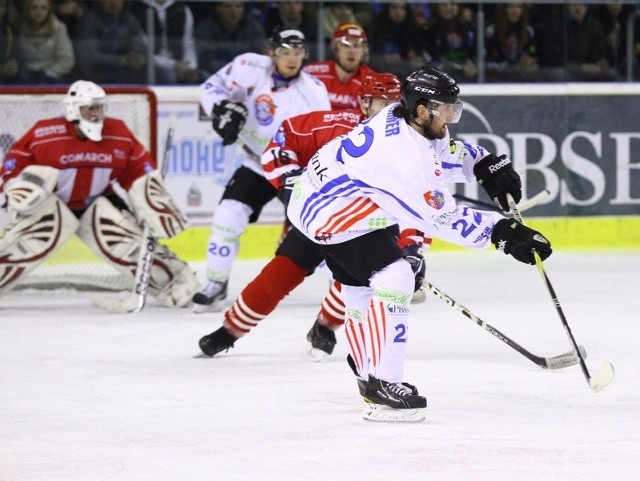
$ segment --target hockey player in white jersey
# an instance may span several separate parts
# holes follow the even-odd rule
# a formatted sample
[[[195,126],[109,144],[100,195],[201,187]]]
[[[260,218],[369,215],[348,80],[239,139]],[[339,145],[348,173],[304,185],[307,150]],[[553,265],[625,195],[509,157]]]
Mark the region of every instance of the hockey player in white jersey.
[[[409,305],[414,285],[412,270],[395,243],[389,229],[399,223],[415,226],[427,235],[472,248],[481,248],[491,245],[522,262],[534,264],[533,249],[545,260],[551,253],[550,242],[538,232],[499,214],[457,205],[447,187],[448,183],[478,181],[504,210],[508,210],[507,193],[518,203],[521,198],[521,180],[506,155],[496,156],[480,146],[452,141],[446,124],[458,122],[462,109],[457,84],[450,76],[427,65],[415,71],[403,82],[401,102],[387,107],[344,136],[336,138],[318,151],[295,185],[287,212],[290,221],[321,248],[335,279],[343,283],[342,294],[346,312],[346,334],[353,367],[366,402],[364,419],[384,421],[421,421],[425,416],[426,400],[413,385],[402,382],[408,330]]]
[[[232,176],[214,213],[207,254],[207,274],[208,282],[200,292],[194,295],[195,311],[221,310],[227,294],[227,284],[230,272],[238,252],[240,236],[249,224],[257,220],[264,205],[276,197],[277,191],[266,179],[261,167],[260,156],[280,125],[286,118],[316,110],[327,110],[331,107],[325,85],[311,75],[301,70],[308,52],[303,33],[293,28],[277,28],[270,37],[270,55],[250,53],[242,54],[208,79],[201,87],[201,104],[205,112],[211,113],[213,128],[221,137],[223,145],[230,145],[238,141],[243,147],[237,150],[242,157],[242,165]]]

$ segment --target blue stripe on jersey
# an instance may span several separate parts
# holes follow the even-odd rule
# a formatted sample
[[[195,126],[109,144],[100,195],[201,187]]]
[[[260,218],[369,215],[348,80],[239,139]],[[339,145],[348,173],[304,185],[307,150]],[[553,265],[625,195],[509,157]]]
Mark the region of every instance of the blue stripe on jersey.
[[[463,166],[462,164],[446,162],[442,162],[442,167],[445,169],[462,168]]]
[[[301,211],[300,219],[306,230],[308,230],[309,225],[325,207],[338,198],[351,196],[359,190],[364,195],[376,192],[381,192],[394,199],[400,206],[418,219],[422,219],[422,216],[408,206],[405,202],[386,190],[373,187],[359,180],[350,179],[347,175],[342,175],[322,186],[319,191],[311,195],[305,202]]]

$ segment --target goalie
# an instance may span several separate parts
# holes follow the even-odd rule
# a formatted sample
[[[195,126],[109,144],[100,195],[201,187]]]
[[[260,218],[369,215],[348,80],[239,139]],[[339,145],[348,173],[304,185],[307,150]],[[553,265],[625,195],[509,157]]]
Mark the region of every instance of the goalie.
[[[95,253],[133,280],[143,236],[142,219],[148,224],[156,238],[170,238],[185,230],[187,222],[164,187],[161,176],[151,155],[134,136],[122,120],[105,117],[107,99],[105,91],[93,82],[78,80],[70,86],[63,101],[66,112],[65,117],[52,118],[39,121],[8,150],[0,174],[0,187],[11,219],[0,242],[0,295],[12,288],[16,282],[49,257],[74,233]],[[149,284],[149,293],[166,306],[185,306],[200,287],[195,274],[165,246],[157,244]],[[127,192],[128,202],[119,196],[114,189],[115,182]]]

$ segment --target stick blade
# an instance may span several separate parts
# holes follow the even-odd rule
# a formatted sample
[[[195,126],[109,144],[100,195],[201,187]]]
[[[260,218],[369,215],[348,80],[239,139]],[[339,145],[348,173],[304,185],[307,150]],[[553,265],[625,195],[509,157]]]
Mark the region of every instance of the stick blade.
[[[546,363],[545,367],[551,370],[563,369],[577,364],[580,362],[575,350],[557,356],[545,359]],[[581,345],[577,347],[579,347],[579,352],[583,359],[586,359],[587,355],[585,348]]]
[[[116,313],[136,313],[141,311],[144,306],[144,302],[140,302],[138,296],[132,297],[125,299],[121,299],[114,297],[100,296],[96,295],[91,297],[93,304],[105,310]]]
[[[610,362],[607,362],[600,367],[600,368],[594,375],[590,377],[589,382],[591,389],[594,393],[600,392],[612,382],[614,378],[614,368]]]

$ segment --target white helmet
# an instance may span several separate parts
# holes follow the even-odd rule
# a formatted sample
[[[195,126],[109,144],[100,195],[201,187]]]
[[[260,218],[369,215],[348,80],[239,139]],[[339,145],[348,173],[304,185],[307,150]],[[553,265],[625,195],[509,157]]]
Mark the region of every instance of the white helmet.
[[[81,132],[93,141],[100,141],[102,138],[102,132],[104,117],[104,106],[106,106],[106,94],[103,88],[90,81],[78,80],[70,86],[64,99],[64,103],[66,107],[66,119],[77,124]],[[95,105],[103,105],[103,115],[99,118],[95,120],[89,120],[84,118],[81,114],[79,107]]]

